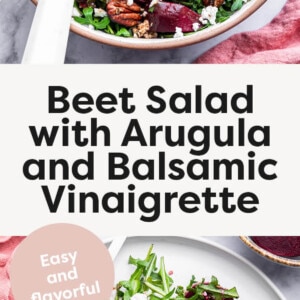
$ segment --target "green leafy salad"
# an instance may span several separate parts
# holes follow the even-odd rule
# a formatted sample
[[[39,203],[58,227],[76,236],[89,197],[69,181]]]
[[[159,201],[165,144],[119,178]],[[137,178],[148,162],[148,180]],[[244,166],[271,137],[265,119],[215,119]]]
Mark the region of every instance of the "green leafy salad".
[[[92,29],[99,30],[112,35],[127,37],[146,38],[169,37],[180,37],[188,35],[211,26],[225,21],[244,6],[246,3],[255,0],[154,0],[75,0],[73,17],[75,21]]]
[[[182,300],[186,299],[195,300],[231,300],[239,298],[238,292],[235,287],[228,289],[221,287],[216,277],[213,275],[208,283],[204,278],[197,282],[195,276],[191,276],[191,279],[189,283],[186,287],[180,286],[175,286],[171,274],[173,272],[167,272],[165,266],[164,257],[160,257],[159,262],[157,256],[153,251],[153,245],[151,245],[145,259],[137,259],[130,256],[128,264],[135,266],[135,269],[128,280],[123,280],[117,283],[113,300]]]

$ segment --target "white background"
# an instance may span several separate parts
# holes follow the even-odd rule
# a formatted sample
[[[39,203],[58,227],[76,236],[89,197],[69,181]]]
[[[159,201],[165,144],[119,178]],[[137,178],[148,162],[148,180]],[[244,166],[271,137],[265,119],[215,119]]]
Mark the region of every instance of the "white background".
[[[76,223],[103,235],[144,235],[197,234],[214,235],[223,234],[227,235],[274,234],[300,234],[297,222],[300,205],[297,198],[298,190],[299,151],[298,130],[299,94],[296,78],[299,78],[299,68],[295,66],[247,66],[247,73],[243,66],[205,66],[189,65],[147,66],[147,74],[155,74],[155,76],[145,76],[145,65],[134,65],[129,68],[121,65],[47,67],[43,66],[1,66],[1,74],[7,74],[2,78],[1,109],[1,183],[0,222],[2,235],[28,234],[35,229],[49,223],[64,222]],[[118,182],[107,181],[106,154],[110,151],[124,151],[133,159],[153,157],[158,150],[165,150],[167,155],[176,157],[186,156],[190,147],[167,148],[162,142],[159,147],[142,148],[134,144],[125,149],[118,146],[130,118],[136,118],[151,125],[166,124],[174,126],[184,124],[188,127],[194,125],[236,124],[237,117],[244,117],[249,124],[271,126],[271,147],[254,149],[250,147],[212,150],[208,153],[210,158],[221,155],[225,158],[243,158],[249,150],[255,150],[257,160],[268,158],[276,159],[278,163],[276,170],[279,179],[268,182],[260,179],[250,182],[233,180],[229,182],[215,181],[205,182],[205,186],[210,186],[217,191],[228,185],[236,194],[252,190],[260,199],[260,205],[257,213],[247,215],[240,212],[226,215],[220,212],[209,214],[205,212],[202,203],[199,212],[192,214],[181,213],[177,208],[176,199],[173,214],[163,214],[163,205],[160,218],[156,222],[146,223],[139,220],[141,212],[137,209],[135,214],[107,214],[100,209],[100,213],[71,214],[67,212],[65,199],[56,214],[49,214],[40,186],[44,183],[56,188],[59,184],[75,183],[77,191],[93,191],[102,194],[109,191],[126,192],[128,183],[136,184],[136,195],[147,190],[151,192],[161,192],[177,190],[180,194],[188,191],[203,192],[201,183],[186,179],[181,181],[137,181],[133,178]],[[149,102],[146,92],[150,86],[159,84],[167,90],[166,96],[176,92],[193,92],[194,85],[203,85],[204,96],[212,92],[226,92],[231,95],[237,92],[245,92],[247,83],[254,85],[254,114],[247,116],[237,116],[233,112],[222,116],[206,113],[176,115],[170,112],[155,116],[145,111],[145,104]],[[86,122],[92,117],[97,117],[100,123],[109,124],[112,133],[113,147],[86,148],[82,149],[73,145],[69,147],[34,147],[28,128],[29,125],[42,126],[60,125],[62,117],[68,117],[71,121],[78,120]],[[138,107],[133,115],[122,114],[121,109],[110,115],[104,115],[95,110],[92,114],[82,115],[72,112],[53,116],[47,113],[48,85],[61,85],[69,88],[70,96],[80,92],[88,92],[95,97],[104,91],[117,95],[126,86],[134,95],[133,103]],[[22,174],[23,163],[28,159],[67,158],[71,163],[74,159],[85,158],[88,150],[95,151],[96,168],[94,181],[46,181],[29,181]],[[121,83],[115,80],[116,76],[123,79]]]

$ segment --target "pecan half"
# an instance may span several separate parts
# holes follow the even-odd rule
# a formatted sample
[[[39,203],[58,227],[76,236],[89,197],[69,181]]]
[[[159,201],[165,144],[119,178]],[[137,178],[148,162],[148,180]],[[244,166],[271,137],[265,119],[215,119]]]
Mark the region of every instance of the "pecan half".
[[[143,22],[132,28],[133,33],[135,38],[147,38],[145,39],[155,38],[157,37],[157,33],[156,32],[152,32],[150,31],[150,27],[149,20],[144,20]]]
[[[131,6],[127,4],[127,0],[110,0],[106,7],[109,18],[116,23],[129,27],[135,26],[141,22],[142,18],[142,14],[143,10],[140,6],[135,3],[134,2]]]
[[[203,0],[203,4],[206,6],[211,6],[220,7],[223,3],[224,5],[225,0]]]

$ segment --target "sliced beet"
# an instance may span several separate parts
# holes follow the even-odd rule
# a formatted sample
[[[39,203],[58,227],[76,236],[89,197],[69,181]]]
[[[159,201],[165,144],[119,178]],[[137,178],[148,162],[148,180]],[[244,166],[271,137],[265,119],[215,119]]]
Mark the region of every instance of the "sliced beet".
[[[168,33],[175,32],[177,27],[181,28],[182,32],[190,32],[194,31],[193,26],[194,23],[198,23],[200,27],[199,19],[200,15],[187,7],[183,5],[176,3],[162,2],[158,2],[155,6],[153,12],[149,12],[148,17],[150,25],[150,30],[154,32]]]
[[[252,240],[259,246],[264,249],[272,253],[280,256],[291,257],[300,256],[300,236],[251,236]]]

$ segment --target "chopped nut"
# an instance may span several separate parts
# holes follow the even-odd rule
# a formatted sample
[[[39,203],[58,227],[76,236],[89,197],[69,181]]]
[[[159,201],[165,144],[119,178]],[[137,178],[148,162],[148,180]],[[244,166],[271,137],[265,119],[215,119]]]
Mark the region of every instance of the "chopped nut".
[[[155,38],[157,37],[157,33],[153,32],[149,32],[150,27],[149,22],[148,20],[143,20],[145,21],[141,23],[136,26],[132,29],[133,31],[134,37],[139,38],[145,38],[149,39],[151,38]]]

